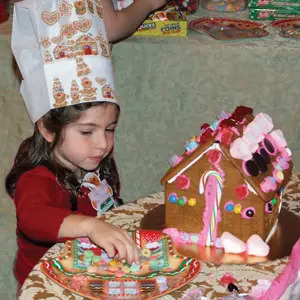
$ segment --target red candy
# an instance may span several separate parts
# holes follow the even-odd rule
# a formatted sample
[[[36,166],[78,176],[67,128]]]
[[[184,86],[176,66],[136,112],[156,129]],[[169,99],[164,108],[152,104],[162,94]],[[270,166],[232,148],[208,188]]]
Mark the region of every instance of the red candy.
[[[175,183],[177,188],[182,190],[183,189],[188,189],[189,185],[190,185],[190,181],[188,177],[184,175],[181,175],[177,177]]]

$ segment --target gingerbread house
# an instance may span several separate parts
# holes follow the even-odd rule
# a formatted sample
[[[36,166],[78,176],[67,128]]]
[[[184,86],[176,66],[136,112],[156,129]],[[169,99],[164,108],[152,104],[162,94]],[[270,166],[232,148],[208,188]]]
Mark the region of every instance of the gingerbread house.
[[[194,242],[201,245],[212,246],[217,244],[218,239],[224,232],[228,232],[245,242],[252,234],[257,234],[263,239],[267,241],[275,230],[281,206],[281,197],[283,190],[289,179],[292,168],[291,153],[281,130],[275,129],[271,117],[261,112],[254,117],[252,108],[238,106],[232,114],[222,113],[212,125],[207,124],[201,125],[200,134],[186,142],[184,155],[178,156],[174,155],[170,160],[171,167],[163,177],[160,182],[165,185],[165,223],[167,228],[174,228],[184,233],[195,233],[182,235],[182,239],[186,242]]]
[[[76,41],[74,48],[76,55],[83,55],[81,56],[88,55],[98,55],[98,51],[97,44],[93,37],[92,37],[89,35],[84,35],[79,38]]]

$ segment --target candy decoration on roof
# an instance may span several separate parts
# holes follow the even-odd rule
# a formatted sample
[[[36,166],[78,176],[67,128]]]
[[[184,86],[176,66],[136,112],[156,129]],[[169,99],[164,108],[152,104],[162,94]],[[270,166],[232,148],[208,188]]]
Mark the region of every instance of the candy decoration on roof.
[[[169,159],[169,164],[173,167],[176,165],[183,159],[182,156],[179,156],[175,154]]]
[[[197,144],[196,139],[197,138],[189,140],[185,143],[185,150],[189,153],[193,152],[198,146],[198,142]]]

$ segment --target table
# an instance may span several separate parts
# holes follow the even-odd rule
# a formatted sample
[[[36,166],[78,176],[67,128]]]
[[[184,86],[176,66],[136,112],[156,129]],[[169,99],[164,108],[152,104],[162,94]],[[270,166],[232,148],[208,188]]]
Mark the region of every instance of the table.
[[[189,284],[180,289],[160,298],[163,300],[180,299],[186,292],[194,288],[199,287],[203,288],[206,296],[210,299],[215,299],[226,294],[226,288],[219,283],[220,278],[227,272],[231,273],[238,281],[237,285],[241,291],[246,292],[250,290],[252,285],[255,285],[258,279],[265,279],[272,280],[276,275],[280,273],[287,261],[287,257],[273,261],[254,265],[224,265],[218,266],[211,263],[202,263],[202,270],[194,280]],[[128,230],[137,230],[143,217],[148,211],[157,206],[164,203],[164,194],[160,192],[117,208],[109,212],[105,217],[108,222]],[[40,271],[40,262],[34,268],[25,282],[20,292],[19,300],[38,299],[61,299],[84,300],[82,297],[65,290],[50,280]],[[300,216],[300,173],[293,173],[290,181],[285,190],[283,207]],[[41,261],[47,259],[56,257],[63,248],[63,244],[59,243],[52,247],[44,256]]]

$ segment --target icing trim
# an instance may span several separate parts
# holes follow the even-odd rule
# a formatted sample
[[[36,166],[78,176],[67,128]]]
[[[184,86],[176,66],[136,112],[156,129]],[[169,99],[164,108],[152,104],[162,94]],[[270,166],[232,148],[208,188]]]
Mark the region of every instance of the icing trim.
[[[275,232],[277,228],[278,224],[278,218],[275,223],[271,229],[265,241],[267,243],[268,243]]]
[[[166,182],[171,183],[173,183],[176,179],[178,176],[182,174],[201,158],[204,154],[210,150],[215,149],[220,151],[225,156],[219,145],[219,143],[215,143],[212,145],[204,151],[192,161],[186,166],[183,168],[176,174],[170,179]]]
[[[251,185],[245,180],[245,182],[247,186],[249,191],[256,195],[258,194],[256,192]]]
[[[275,232],[277,228],[278,224],[278,217],[276,221],[275,223],[271,229],[265,241],[267,243],[268,243]],[[283,193],[281,191],[280,196],[280,202],[278,212],[278,216],[279,216],[281,210],[282,204],[282,197]]]

